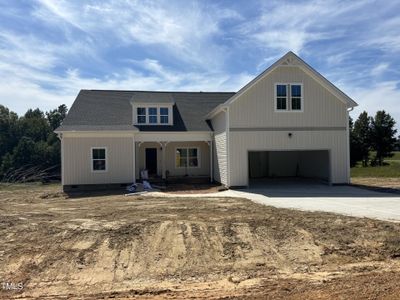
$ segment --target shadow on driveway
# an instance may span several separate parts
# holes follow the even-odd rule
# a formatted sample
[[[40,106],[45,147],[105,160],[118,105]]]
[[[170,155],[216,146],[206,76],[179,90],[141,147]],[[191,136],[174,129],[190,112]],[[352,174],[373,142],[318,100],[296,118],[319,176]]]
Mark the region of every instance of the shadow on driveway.
[[[329,185],[320,181],[308,179],[291,178],[289,179],[264,179],[254,180],[250,182],[250,187],[240,191],[244,191],[249,193],[262,194],[265,196],[272,198],[291,197],[310,198],[314,197],[331,198],[400,198],[400,191],[396,189],[379,188],[366,186],[346,185]]]

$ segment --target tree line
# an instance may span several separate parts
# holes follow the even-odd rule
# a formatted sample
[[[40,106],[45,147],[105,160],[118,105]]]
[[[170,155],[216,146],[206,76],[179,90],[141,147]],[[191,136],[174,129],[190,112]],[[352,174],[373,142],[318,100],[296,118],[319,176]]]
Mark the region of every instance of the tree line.
[[[396,137],[395,120],[383,110],[381,111],[377,111],[374,117],[368,115],[366,111],[362,112],[354,123],[350,117],[349,121],[350,141],[350,163],[353,168],[360,161],[363,167],[381,165],[384,163],[384,158],[393,156],[393,150],[399,150],[399,141]],[[370,156],[372,151],[374,151],[374,155]]]
[[[57,136],[53,131],[59,126],[65,117],[68,110],[66,105],[61,105],[57,108],[43,113],[40,109],[29,109],[23,116],[19,116],[14,112],[9,110],[6,106],[0,105],[0,180],[8,182],[19,182],[41,180],[59,179],[61,166],[60,149],[60,141]]]

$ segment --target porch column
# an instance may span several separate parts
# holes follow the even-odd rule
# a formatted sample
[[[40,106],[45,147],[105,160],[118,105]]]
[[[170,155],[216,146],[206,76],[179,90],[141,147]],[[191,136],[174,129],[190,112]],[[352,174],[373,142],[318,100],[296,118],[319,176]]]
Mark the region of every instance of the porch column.
[[[133,183],[136,183],[136,146],[135,137],[133,136],[133,164]]]
[[[166,151],[166,147],[169,142],[160,142],[160,144],[162,148],[162,179],[166,179],[166,170],[165,161]]]

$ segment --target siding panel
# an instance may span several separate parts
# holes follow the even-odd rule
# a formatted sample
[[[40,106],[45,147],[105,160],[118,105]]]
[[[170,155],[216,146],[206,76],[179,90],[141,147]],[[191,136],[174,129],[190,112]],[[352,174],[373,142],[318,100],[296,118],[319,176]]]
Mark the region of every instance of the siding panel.
[[[329,150],[331,162],[331,175],[332,183],[347,183],[347,148],[345,147],[347,138],[346,131],[301,131],[295,132],[291,138],[288,137],[288,133],[283,131],[275,132],[269,131],[261,132],[231,132],[229,141],[230,145],[231,164],[230,168],[231,172],[231,186],[243,186],[248,185],[248,151],[288,150]]]
[[[133,153],[133,139],[126,137],[106,137],[102,138],[98,137],[94,138],[87,137],[83,138],[75,137],[63,137],[63,154],[65,163],[63,167],[64,181],[64,185],[94,184],[128,183],[133,181],[133,170],[134,166]],[[91,171],[91,147],[103,147],[107,147],[107,172],[96,173]]]
[[[279,67],[268,76],[260,81],[236,100],[229,108],[230,117],[229,115],[230,127],[234,128],[253,127],[299,127],[316,126],[320,127],[339,126],[346,126],[346,105],[338,99],[306,73],[297,67]],[[275,104],[274,83],[303,83],[304,112],[275,112],[274,107]]]
[[[214,130],[213,151],[213,159],[214,179],[222,184],[227,185],[227,143],[226,120],[226,112],[221,112],[214,117],[211,121]]]

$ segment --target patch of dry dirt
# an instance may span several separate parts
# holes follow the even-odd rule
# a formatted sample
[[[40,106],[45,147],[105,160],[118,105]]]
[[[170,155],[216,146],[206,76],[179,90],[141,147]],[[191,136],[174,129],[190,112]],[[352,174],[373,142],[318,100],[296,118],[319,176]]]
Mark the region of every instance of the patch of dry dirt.
[[[400,292],[400,224],[355,218],[320,212],[310,213],[264,206],[242,199],[222,198],[171,198],[127,197],[116,195],[68,198],[55,186],[13,189],[0,189],[0,283],[24,283],[21,291],[10,291],[0,287],[0,298],[82,299],[116,298],[121,299],[141,298],[194,299],[198,298],[221,299],[262,299],[268,296],[275,299],[335,298],[348,299],[397,299]]]
[[[371,177],[356,177],[351,179],[352,184],[358,186],[367,188],[372,189],[381,190],[391,192],[400,193],[400,178],[387,178],[381,177],[377,178]]]

